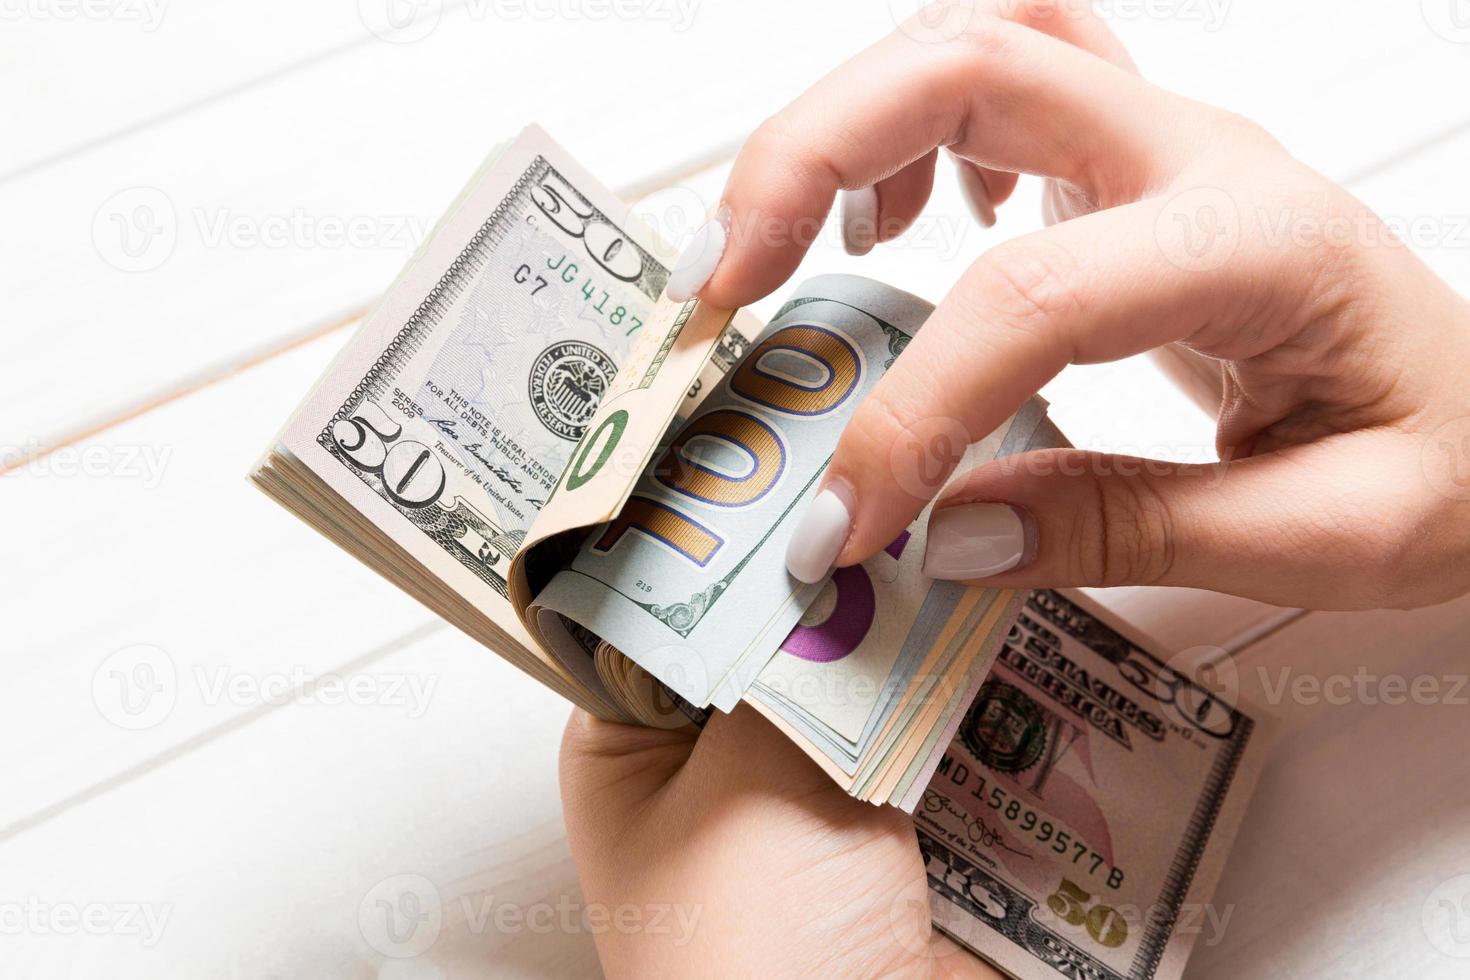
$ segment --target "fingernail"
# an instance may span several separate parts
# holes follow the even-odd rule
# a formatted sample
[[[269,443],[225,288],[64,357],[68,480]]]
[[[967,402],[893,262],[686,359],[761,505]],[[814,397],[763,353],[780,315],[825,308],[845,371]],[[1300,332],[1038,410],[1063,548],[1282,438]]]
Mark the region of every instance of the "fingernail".
[[[1033,560],[1035,553],[1034,521],[1024,510],[1001,503],[976,503],[949,507],[934,511],[930,518],[923,571],[929,578],[962,581],[984,578],[1014,569]]]
[[[973,216],[982,227],[991,228],[996,222],[996,211],[987,185],[980,169],[964,160],[956,160],[957,167],[962,195]]]
[[[1058,201],[1058,186],[1054,181],[1048,180],[1045,184],[1042,201],[1042,214],[1044,225],[1050,227],[1061,222]]]
[[[669,299],[682,302],[694,296],[711,278],[726,248],[728,237],[729,210],[722,206],[712,218],[699,228],[681,253],[670,274],[666,288]]]
[[[851,509],[841,494],[844,488],[828,486],[814,499],[798,523],[788,546],[786,557],[788,572],[801,582],[810,584],[821,581],[828,573],[849,535],[851,526]]]
[[[878,199],[876,189],[872,186],[853,190],[844,190],[842,194],[842,212],[841,217],[844,248],[848,254],[856,256],[866,255],[877,242]]]

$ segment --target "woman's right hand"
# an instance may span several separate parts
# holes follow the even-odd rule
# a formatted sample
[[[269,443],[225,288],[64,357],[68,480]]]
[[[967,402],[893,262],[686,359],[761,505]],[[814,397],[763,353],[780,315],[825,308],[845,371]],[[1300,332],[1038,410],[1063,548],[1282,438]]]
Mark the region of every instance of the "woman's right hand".
[[[1202,382],[1218,418],[1219,465],[1181,465],[1072,450],[1031,453],[982,466],[951,484],[930,518],[926,567],[931,576],[1005,587],[1161,584],[1204,587],[1281,604],[1329,608],[1409,607],[1446,600],[1470,588],[1470,307],[1420,262],[1364,204],[1293,158],[1261,129],[1238,117],[1167,92],[1139,78],[1116,41],[1080,0],[938,4],[832,73],[761,127],[742,148],[724,191],[717,218],[676,269],[669,293],[696,293],[722,307],[744,306],[781,285],[792,274],[840,190],[846,193],[845,233],[853,252],[895,237],[920,213],[930,190],[937,147],[953,152],[980,213],[1004,200],[1020,172],[1047,176],[1050,228],[994,247],[976,260],[848,423],[818,498],[799,525],[791,552],[792,571],[805,578],[874,555],[912,521],[954,472],[961,446],[993,430],[1067,364],[1107,361],[1164,348]]]

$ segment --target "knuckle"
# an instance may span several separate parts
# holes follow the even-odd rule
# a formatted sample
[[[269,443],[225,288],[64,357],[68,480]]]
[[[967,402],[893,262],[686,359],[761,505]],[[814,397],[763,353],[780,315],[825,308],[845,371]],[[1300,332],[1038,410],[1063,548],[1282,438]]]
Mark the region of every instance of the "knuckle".
[[[1078,543],[1084,553],[1079,556],[1078,566],[1087,584],[1102,587],[1158,584],[1169,575],[1175,561],[1173,520],[1164,500],[1143,477],[1092,477],[1094,507],[1089,532],[1080,536]]]
[[[751,133],[745,144],[746,151],[762,159],[781,159],[789,154],[796,136],[780,112],[764,119]]]
[[[1220,144],[1249,150],[1284,153],[1283,145],[1263,126],[1250,118],[1228,110],[1210,107],[1207,118],[1213,134]]]
[[[1074,20],[1089,19],[1094,15],[1091,6],[1083,0],[1007,0],[1004,6],[1007,17],[1020,25],[1044,31],[1061,20]]]
[[[789,180],[793,186],[806,187],[814,184],[834,188],[844,186],[844,176],[839,162],[855,142],[852,134],[842,130],[828,134],[833,144],[815,145],[809,126],[803,124],[799,113],[791,106],[763,120],[745,141],[741,155],[758,164],[763,173],[763,191],[773,185],[782,186]]]
[[[969,301],[979,307],[975,312],[982,318],[1002,327],[1033,335],[1037,339],[1056,339],[1055,324],[1077,313],[1081,304],[1074,284],[1078,281],[1079,263],[1064,248],[1032,242],[1025,246],[995,248],[980,257],[967,275]]]
[[[990,64],[1010,57],[1016,39],[1013,32],[1016,24],[990,13],[973,10],[963,30],[956,35],[955,42],[962,58],[971,63]]]
[[[1389,520],[1362,523],[1370,526],[1354,528],[1351,566],[1358,570],[1353,604],[1365,608],[1411,608],[1451,598],[1459,593],[1458,577],[1438,560],[1433,548],[1424,547],[1429,535],[1420,532],[1413,519]]]
[[[910,425],[911,411],[896,384],[877,384],[862,401],[842,437],[844,444],[851,435],[854,443],[853,450],[886,447],[903,435]]]
[[[578,707],[572,711],[564,728],[559,749],[559,759],[563,771],[576,767],[582,758],[592,753],[597,744],[597,719]]]

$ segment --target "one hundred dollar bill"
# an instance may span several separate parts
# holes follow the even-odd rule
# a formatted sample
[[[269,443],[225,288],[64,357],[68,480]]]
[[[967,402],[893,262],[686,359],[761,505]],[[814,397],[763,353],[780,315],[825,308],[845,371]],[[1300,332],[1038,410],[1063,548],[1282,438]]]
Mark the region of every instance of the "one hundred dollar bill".
[[[869,783],[883,778],[885,743],[895,742],[915,724],[913,716],[931,700],[944,700],[940,719],[927,725],[935,740],[912,757],[921,765],[901,775],[886,795],[899,802],[916,781],[920,788],[947,746],[937,735],[949,729],[951,715],[965,708],[964,694],[973,693],[974,679],[988,669],[1013,619],[1018,595],[1010,590],[980,589],[929,579],[921,571],[931,508],[926,508],[890,545],[863,563],[836,571],[745,696],[761,710],[788,727],[852,782],[855,792],[866,795]],[[970,448],[957,473],[1017,453],[1065,445],[1065,440],[1045,418],[1045,402],[1035,397],[1005,425]]]
[[[1269,737],[1269,719],[1255,718],[1196,680],[1183,664],[1170,664],[1121,632],[1083,596],[1041,590],[1031,594],[915,813],[936,926],[1021,980],[1051,980],[1058,976],[1096,980],[1172,980],[1180,975],[1196,937],[1222,928],[1230,912],[1209,902],[1260,769]]]
[[[588,658],[601,640],[613,645],[694,706],[731,710],[783,646],[787,667],[760,690],[764,702],[806,734],[851,777],[861,761],[880,759],[868,751],[882,735],[896,739],[909,729],[887,724],[900,706],[917,713],[926,704],[911,684],[920,667],[941,675],[956,656],[967,668],[986,635],[974,636],[997,593],[977,608],[973,590],[928,582],[918,573],[923,541],[918,523],[866,568],[841,570],[826,585],[806,586],[786,572],[785,553],[796,515],[814,496],[838,438],[852,412],[933,311],[931,304],[890,287],[853,276],[823,276],[805,283],[758,336],[746,358],[714,387],[684,424],[676,426],[613,519],[592,531],[568,565],[551,579],[532,607],[542,635],[571,665]],[[808,648],[836,635],[835,625],[817,621],[797,628],[807,607],[820,595],[855,598],[876,573],[886,611],[869,640],[839,656],[827,649],[818,669]],[[883,705],[796,704],[779,691],[788,675],[853,671],[869,676]],[[1001,452],[1024,451],[1044,418],[1044,403],[1036,401],[973,449],[971,463],[987,462]],[[942,632],[950,622],[970,622],[970,630]],[[904,573],[889,576],[885,561]],[[935,654],[941,635],[946,658]]]
[[[832,275],[807,282],[766,327],[741,365],[722,379],[655,458],[614,520],[592,532],[572,561],[538,595],[534,609],[543,635],[570,661],[582,656],[591,635],[612,644],[694,706],[732,710],[820,590],[795,580],[785,569],[785,554],[795,518],[817,492],[821,474],[851,413],[905,346],[931,309],[926,303],[868,280]],[[578,624],[586,633],[557,627],[559,623]]]

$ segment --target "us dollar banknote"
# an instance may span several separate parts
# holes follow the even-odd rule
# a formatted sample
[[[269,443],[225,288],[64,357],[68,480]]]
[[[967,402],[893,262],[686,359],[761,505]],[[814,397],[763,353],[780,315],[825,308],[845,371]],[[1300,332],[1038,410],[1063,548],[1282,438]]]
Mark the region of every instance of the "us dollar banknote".
[[[1102,612],[1083,597],[1042,590],[1031,594],[914,813],[928,873],[934,924],[1001,968],[1022,980],[1048,980],[1060,976],[1089,980],[1170,980],[1179,976],[1196,936],[1222,928],[1229,914],[1209,901],[1265,755],[1270,727],[1197,680],[1194,672],[1162,659],[1106,621]]]
[[[598,639],[613,645],[692,705],[730,711],[751,686],[823,587],[799,583],[785,569],[785,553],[796,515],[811,500],[847,420],[933,310],[931,304],[879,283],[851,276],[824,276],[805,282],[759,336],[745,358],[713,388],[655,458],[614,520],[594,530],[571,562],[538,594],[533,608],[543,635],[570,663],[591,654]],[[929,647],[920,641],[903,664],[923,663]],[[926,626],[947,622],[954,604],[922,620]],[[915,590],[909,625],[915,624],[923,590]],[[1014,419],[987,450],[993,458]],[[1033,430],[1041,417],[1038,411],[1027,416]]]
[[[908,799],[911,784],[920,789],[945,748],[952,713],[963,711],[978,675],[987,670],[1010,626],[1020,595],[1010,590],[978,589],[928,578],[921,569],[931,508],[927,508],[886,547],[863,563],[835,571],[748,692],[745,699],[818,751],[810,753],[851,781],[855,796],[884,781],[885,745],[897,744],[917,722],[917,711],[930,702],[945,701],[937,720],[927,722],[933,737],[882,795],[895,801]],[[1006,455],[1064,446],[1066,441],[1045,417],[1045,402],[1034,397],[1004,426],[970,447],[956,471],[962,473]]]
[[[381,502],[372,520],[414,538],[410,551],[433,550],[504,597],[508,564],[555,485],[572,451],[661,294],[669,272],[644,235],[631,233],[621,203],[588,176],[540,130],[532,126],[492,158],[400,280],[332,372],[332,387],[344,392],[334,405],[317,402],[318,416],[303,412],[293,430],[312,425],[311,439],[322,452],[310,460],[315,471],[340,487],[343,477]]]

